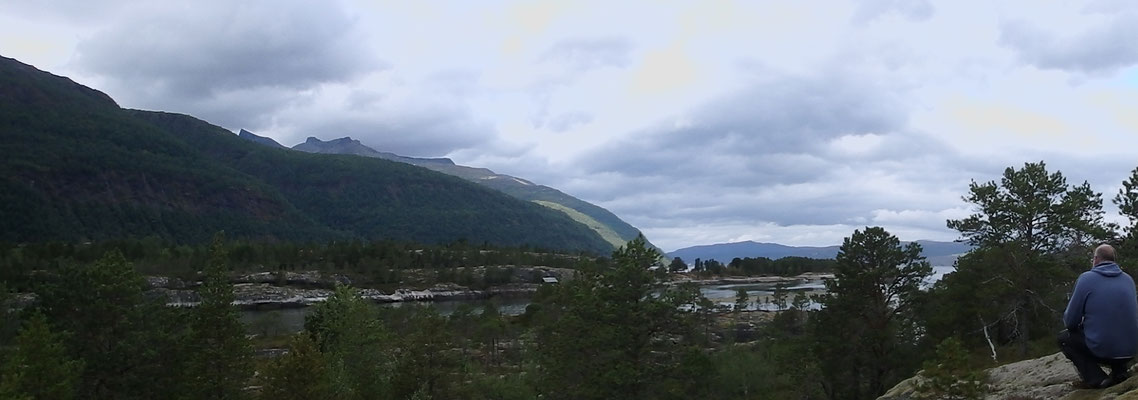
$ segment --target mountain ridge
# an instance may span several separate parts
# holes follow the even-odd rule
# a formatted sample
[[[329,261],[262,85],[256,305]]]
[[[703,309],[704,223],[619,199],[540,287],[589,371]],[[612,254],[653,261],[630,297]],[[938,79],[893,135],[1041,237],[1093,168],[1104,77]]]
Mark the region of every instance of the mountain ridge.
[[[722,262],[728,262],[735,258],[752,258],[763,257],[774,259],[793,256],[823,259],[831,259],[835,257],[841,245],[825,246],[791,246],[774,243],[747,241],[737,242],[692,246],[683,248],[667,253],[668,258],[679,257],[687,262],[691,262],[698,258],[705,260],[712,259]],[[956,256],[969,250],[970,246],[964,243],[923,240],[915,241],[922,246],[923,254],[933,265],[951,265]]]
[[[241,239],[308,241],[347,240],[392,240],[431,243],[467,242],[608,254],[610,245],[595,232],[563,214],[451,176],[388,160],[297,152],[257,142],[191,116],[174,113],[124,109],[101,92],[8,58],[0,58],[0,189],[0,240],[19,243],[53,241],[74,242],[152,237],[183,243],[205,243],[217,230]]]
[[[642,233],[606,209],[582,200],[550,187],[536,184],[528,180],[495,172],[490,169],[458,165],[448,158],[422,158],[408,157],[386,152],[381,152],[363,144],[358,140],[346,137],[326,141],[313,137],[308,137],[305,142],[296,145],[292,149],[306,152],[326,154],[346,154],[385,159],[414,165],[461,178],[499,191],[519,199],[540,204],[563,213],[594,230],[616,248],[624,245]]]
[[[248,140],[252,142],[261,144],[277,148],[287,148],[274,140],[274,139],[257,135],[244,129],[241,129],[238,134],[238,137]]]

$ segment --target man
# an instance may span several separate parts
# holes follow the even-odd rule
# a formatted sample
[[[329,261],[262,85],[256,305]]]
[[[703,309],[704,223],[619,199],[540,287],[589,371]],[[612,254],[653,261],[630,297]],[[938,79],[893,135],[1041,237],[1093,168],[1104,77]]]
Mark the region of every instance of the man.
[[[1064,354],[1074,365],[1083,381],[1083,385],[1090,388],[1102,388],[1111,386],[1128,379],[1127,365],[1138,353],[1138,300],[1134,282],[1130,276],[1121,270],[1115,262],[1115,249],[1106,244],[1096,247],[1092,261],[1092,269],[1081,274],[1076,283],[1075,288],[1063,317],[1066,330],[1060,333],[1059,346]],[[1108,377],[1098,364],[1110,365],[1111,373]]]

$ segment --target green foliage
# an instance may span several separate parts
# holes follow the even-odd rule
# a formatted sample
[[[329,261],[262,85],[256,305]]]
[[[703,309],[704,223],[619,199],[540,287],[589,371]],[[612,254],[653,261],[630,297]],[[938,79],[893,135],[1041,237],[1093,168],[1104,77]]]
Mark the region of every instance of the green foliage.
[[[1113,199],[1113,203],[1118,206],[1120,214],[1128,219],[1129,224],[1123,228],[1123,239],[1116,248],[1120,265],[1131,276],[1138,274],[1138,168],[1135,168],[1127,179],[1122,182],[1122,187]]]
[[[688,267],[684,261],[679,257],[674,257],[668,266],[668,271],[672,273],[685,271]]]
[[[182,311],[165,307],[160,299],[148,299],[143,297],[143,280],[124,259],[121,253],[111,253],[89,266],[71,266],[64,268],[54,282],[45,282],[36,292],[42,294],[42,311],[59,330],[71,333],[66,340],[72,358],[84,360],[85,367],[78,389],[78,397],[93,399],[134,399],[175,398],[182,390],[185,356],[190,352],[184,347],[187,333],[184,324],[186,317]]]
[[[36,314],[26,321],[15,341],[15,349],[0,366],[0,399],[57,399],[62,400],[74,398],[83,366],[82,361],[72,359],[64,344],[63,335],[52,331],[46,318],[41,314]]]
[[[834,259],[816,259],[805,257],[790,256],[772,260],[766,257],[750,258],[735,258],[723,268],[716,260],[709,260],[713,266],[704,268],[707,272],[722,275],[748,276],[763,275],[795,276],[810,272],[829,272],[833,270],[835,263]]]
[[[781,312],[788,309],[789,301],[789,297],[788,284],[784,282],[777,282],[772,294],[772,302],[775,306],[777,311]]]
[[[968,366],[968,353],[960,340],[953,337],[944,340],[936,347],[936,356],[924,363],[924,368],[921,375],[924,379],[918,383],[916,390],[917,397],[921,399],[952,400],[977,400],[982,398],[985,393],[984,373]]]
[[[734,303],[733,310],[737,313],[746,310],[750,304],[750,300],[748,292],[745,288],[738,288],[736,291],[735,301]]]
[[[391,352],[386,343],[390,339],[369,304],[352,289],[341,285],[325,302],[318,304],[305,320],[305,331],[310,335],[325,358],[331,391],[336,398],[349,399],[381,398],[387,394],[392,367]]]
[[[806,343],[805,338],[762,340],[751,345],[736,345],[717,351],[711,355],[711,363],[714,367],[712,381],[709,386],[711,392],[704,398],[726,399],[785,400],[822,398],[821,388],[818,384],[816,367],[810,357],[809,351],[803,347]]]
[[[477,375],[472,377],[471,381],[462,388],[459,398],[470,400],[529,400],[537,398],[537,394],[522,377],[510,376],[501,377],[497,376]]]
[[[659,253],[648,247],[641,236],[613,254],[613,266],[607,269],[582,271],[576,278],[563,284],[543,300],[536,330],[536,349],[542,373],[538,388],[546,398],[561,399],[652,399],[685,398],[697,395],[706,388],[706,375],[693,370],[709,364],[696,345],[698,341],[692,316],[680,310],[681,306],[692,306],[699,292],[690,289],[662,288],[651,270],[658,267]]]
[[[1087,182],[1071,187],[1060,172],[1049,173],[1044,163],[1025,163],[1022,169],[1007,168],[999,182],[972,183],[964,200],[974,205],[975,213],[964,219],[947,221],[948,227],[958,230],[964,239],[974,246],[974,250],[957,261],[957,272],[946,277],[932,293],[932,304],[948,307],[939,309],[942,315],[929,315],[957,333],[965,326],[970,332],[990,325],[1000,345],[1014,340],[1019,346],[1021,355],[1026,355],[1028,343],[1035,338],[1052,335],[1063,308],[1063,288],[1073,282],[1074,272],[1087,269],[1086,256],[1094,245],[1111,237],[1111,226],[1103,222],[1101,195],[1092,191]],[[954,306],[952,300],[963,301]]]
[[[451,350],[454,346],[454,335],[446,329],[446,320],[431,308],[424,308],[411,315],[404,325],[409,330],[400,336],[399,349],[391,382],[391,393],[394,398],[407,398],[416,395],[437,399],[456,398],[460,385],[465,379],[459,368],[459,359]]]
[[[10,291],[5,281],[0,278],[0,356],[2,356],[5,350],[6,344],[11,343],[17,332],[19,325],[19,311],[16,307],[16,300],[14,295]]]
[[[1135,227],[1138,226],[1138,168],[1135,168],[1127,179],[1122,182],[1123,187],[1119,191],[1113,199],[1113,201],[1119,208],[1120,214],[1127,218],[1131,224],[1124,229],[1128,236],[1133,236],[1135,232]]]
[[[287,353],[271,361],[264,374],[264,384],[262,389],[261,398],[268,400],[328,400],[335,399],[329,385],[330,378],[324,357],[317,348],[309,334],[298,334],[293,337],[289,344]]]
[[[271,269],[279,271],[302,271],[315,270],[350,275],[357,284],[381,285],[398,283],[405,278],[404,270],[415,268],[435,268],[452,283],[464,277],[472,287],[481,288],[503,285],[514,281],[517,270],[512,267],[495,267],[506,265],[538,265],[559,268],[575,268],[578,264],[596,261],[592,257],[570,254],[538,252],[528,248],[509,248],[484,245],[474,246],[463,243],[431,245],[389,241],[342,241],[319,243],[274,242],[230,240],[222,245],[226,263],[232,271],[261,272]],[[7,280],[10,288],[28,290],[38,279],[31,271],[59,272],[66,265],[92,263],[108,252],[119,252],[142,274],[179,277],[185,280],[196,280],[199,268],[208,262],[211,250],[208,245],[183,245],[151,237],[147,238],[78,244],[55,242],[17,245],[0,243],[0,280]],[[487,266],[480,277],[474,275],[470,266]],[[285,275],[281,274],[279,284],[286,284]],[[456,269],[462,269],[466,276],[461,276]]]
[[[827,293],[817,297],[823,307],[816,315],[813,353],[817,357],[827,394],[832,399],[873,399],[912,372],[913,362],[911,355],[918,346],[913,341],[919,329],[911,312],[914,299],[919,293],[922,280],[931,274],[931,268],[921,255],[921,247],[914,242],[902,247],[897,238],[878,226],[856,231],[844,240],[837,256],[834,279],[826,281]]]
[[[245,397],[243,390],[252,372],[252,350],[243,325],[239,321],[237,311],[232,304],[234,297],[232,286],[229,282],[223,235],[219,233],[215,236],[211,250],[210,260],[203,272],[203,282],[198,291],[203,301],[191,312],[191,331],[188,343],[189,355],[186,386],[188,393],[182,393],[187,399],[239,399]]]

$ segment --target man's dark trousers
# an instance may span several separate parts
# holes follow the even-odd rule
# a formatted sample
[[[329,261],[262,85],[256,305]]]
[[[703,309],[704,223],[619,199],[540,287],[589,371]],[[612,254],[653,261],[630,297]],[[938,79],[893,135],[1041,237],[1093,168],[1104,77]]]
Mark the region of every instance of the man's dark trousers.
[[[1081,330],[1072,332],[1065,330],[1058,335],[1059,347],[1063,353],[1074,365],[1078,371],[1080,376],[1086,384],[1097,387],[1101,385],[1107,376],[1101,368],[1099,364],[1105,364],[1111,367],[1111,376],[1115,383],[1125,380],[1126,376],[1127,365],[1132,358],[1118,359],[1101,359],[1094,355],[1086,345],[1086,340]]]

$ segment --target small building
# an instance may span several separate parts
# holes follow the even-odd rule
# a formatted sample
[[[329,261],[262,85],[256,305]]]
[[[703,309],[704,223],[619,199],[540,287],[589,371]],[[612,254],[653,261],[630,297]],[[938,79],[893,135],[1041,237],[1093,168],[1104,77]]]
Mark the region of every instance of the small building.
[[[556,276],[545,276],[543,277],[542,278],[542,283],[545,284],[558,284],[559,282]]]

